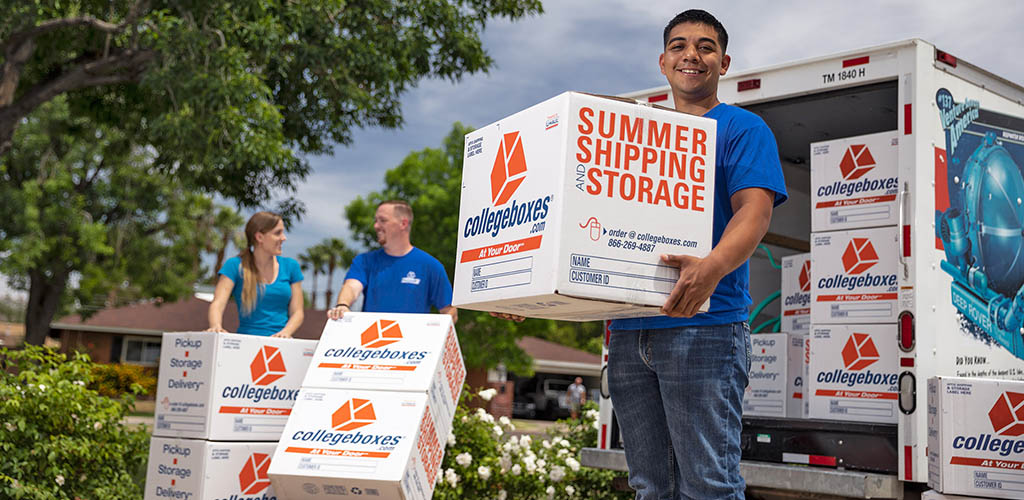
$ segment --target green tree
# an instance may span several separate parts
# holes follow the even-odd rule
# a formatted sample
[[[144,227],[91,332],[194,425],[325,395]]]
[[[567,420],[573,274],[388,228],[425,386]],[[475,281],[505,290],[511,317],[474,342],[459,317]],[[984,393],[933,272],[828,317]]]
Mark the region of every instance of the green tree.
[[[458,80],[462,75],[487,70],[493,62],[481,45],[480,34],[489,18],[516,19],[542,11],[539,0],[309,0],[305,1],[157,0],[88,0],[64,2],[28,0],[0,4],[0,155],[11,149],[14,132],[35,109],[59,96],[66,96],[73,114],[123,127],[133,144],[146,145],[153,154],[153,166],[190,186],[219,193],[245,207],[264,205],[280,190],[289,193],[309,171],[302,154],[328,154],[334,144],[349,144],[353,128],[369,126],[395,127],[401,125],[400,95],[423,78],[434,77]],[[287,198],[278,211],[293,215],[302,211],[301,203]]]
[[[23,278],[15,281],[29,291],[25,318],[27,343],[42,344],[54,314],[75,301],[82,305],[81,312],[87,314],[114,301],[154,297],[173,301],[190,290],[198,276],[195,264],[197,254],[214,235],[204,221],[214,209],[211,199],[185,186],[172,175],[164,175],[155,167],[152,149],[135,146],[124,131],[111,125],[99,126],[90,119],[73,115],[69,104],[61,97],[44,105],[26,119],[15,135],[13,148],[0,162],[0,249],[0,272]],[[79,287],[69,291],[68,282],[76,276]]]
[[[456,258],[462,174],[464,136],[473,129],[456,122],[440,149],[428,148],[410,153],[400,164],[386,173],[384,189],[353,200],[346,208],[345,213],[356,239],[371,248],[377,247],[373,223],[376,207],[381,201],[398,198],[408,201],[413,208],[414,216],[411,239],[413,244],[437,258],[445,267],[450,279],[454,276]],[[491,368],[502,362],[510,371],[520,374],[531,374],[531,360],[515,343],[525,335],[535,336],[599,354],[603,339],[601,323],[597,322],[583,324],[531,319],[519,324],[491,317],[486,313],[461,310],[459,316],[460,341],[467,366]]]

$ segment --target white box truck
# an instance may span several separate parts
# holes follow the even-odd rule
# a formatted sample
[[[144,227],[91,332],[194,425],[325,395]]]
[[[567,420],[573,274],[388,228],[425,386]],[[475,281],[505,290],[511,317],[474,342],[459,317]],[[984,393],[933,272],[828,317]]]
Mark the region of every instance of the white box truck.
[[[896,335],[878,341],[878,348],[897,355],[897,424],[792,419],[744,418],[742,473],[751,489],[792,491],[860,498],[903,498],[905,491],[920,494],[928,478],[927,437],[927,379],[936,375],[1024,380],[1024,107],[1024,88],[964,61],[918,38],[816,58],[731,74],[720,81],[719,99],[759,114],[776,135],[790,199],[776,210],[765,243],[778,256],[808,251],[811,232],[811,144],[834,139],[895,131],[898,139],[898,190],[896,199],[898,284]],[[598,448],[583,450],[583,464],[626,470],[608,390],[603,390]],[[761,258],[751,259],[751,295],[756,303],[778,290],[778,273]],[[665,86],[622,95],[629,98],[671,106],[670,89]]]

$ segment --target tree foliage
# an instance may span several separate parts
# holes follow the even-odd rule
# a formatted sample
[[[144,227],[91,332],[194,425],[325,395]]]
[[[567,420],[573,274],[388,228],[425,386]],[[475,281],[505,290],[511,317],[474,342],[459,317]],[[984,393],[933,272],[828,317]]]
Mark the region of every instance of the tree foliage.
[[[14,277],[17,286],[29,290],[26,318],[26,342],[41,345],[54,315],[73,300],[83,306],[81,312],[88,314],[103,306],[152,297],[174,300],[189,291],[202,272],[199,261],[201,252],[214,237],[210,221],[216,219],[216,208],[208,197],[186,187],[173,176],[164,175],[154,166],[152,149],[136,146],[120,127],[97,124],[89,118],[74,115],[65,99],[59,98],[40,107],[18,129],[12,150],[0,162],[0,252],[8,256],[0,262],[0,271]],[[77,278],[77,287],[69,288],[70,279]]]
[[[0,155],[11,148],[15,128],[39,106],[65,94],[73,114],[123,126],[134,144],[149,145],[154,167],[192,186],[218,193],[246,207],[265,205],[277,191],[291,192],[309,170],[301,154],[327,154],[334,144],[349,144],[353,128],[369,126],[395,127],[402,123],[399,97],[425,76],[457,80],[464,74],[487,70],[492,63],[478,36],[489,18],[516,19],[542,11],[539,0],[252,0],[82,0],[65,2],[32,0],[0,4]],[[287,198],[277,210],[288,216],[302,211],[301,202]]]
[[[462,185],[463,152],[464,136],[473,129],[456,122],[440,148],[429,148],[412,152],[396,167],[386,172],[384,189],[353,200],[344,210],[355,238],[370,248],[378,247],[372,223],[377,205],[388,199],[402,199],[409,202],[414,212],[411,240],[413,244],[440,260],[445,267],[450,279],[454,277],[459,226],[459,208]],[[459,316],[460,343],[468,366],[491,368],[502,362],[509,370],[519,374],[531,374],[531,360],[515,343],[523,336],[535,336],[594,353],[600,353],[603,337],[600,322],[573,323],[534,319],[516,323],[491,317],[486,313],[461,310]]]

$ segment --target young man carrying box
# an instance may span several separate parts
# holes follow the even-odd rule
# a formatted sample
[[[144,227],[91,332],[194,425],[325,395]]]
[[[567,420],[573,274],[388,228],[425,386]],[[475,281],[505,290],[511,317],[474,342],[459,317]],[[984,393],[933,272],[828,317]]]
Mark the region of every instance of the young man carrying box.
[[[703,10],[688,10],[676,16],[664,30],[664,50],[658,62],[672,89],[676,110],[713,119],[718,121],[714,202],[713,249],[707,257],[664,255],[662,260],[680,268],[680,278],[662,310],[665,316],[612,321],[609,362],[609,384],[614,407],[619,418],[630,476],[628,484],[636,490],[638,499],[675,498],[723,499],[744,497],[744,482],[739,473],[742,400],[749,367],[750,337],[746,319],[750,305],[748,259],[768,229],[773,208],[788,198],[773,134],[759,117],[749,112],[717,101],[718,79],[728,71],[727,33],[719,21]],[[708,313],[696,314],[708,297],[712,300]]]

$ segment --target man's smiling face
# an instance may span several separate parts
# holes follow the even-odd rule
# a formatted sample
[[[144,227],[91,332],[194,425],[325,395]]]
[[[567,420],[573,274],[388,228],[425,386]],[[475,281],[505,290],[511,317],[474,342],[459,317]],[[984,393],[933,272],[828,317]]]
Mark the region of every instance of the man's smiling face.
[[[676,96],[689,103],[697,103],[710,98],[717,99],[718,78],[726,74],[730,61],[730,57],[724,54],[715,29],[709,25],[687,22],[676,25],[671,31],[664,52],[659,58],[659,64],[662,72],[666,77]]]

